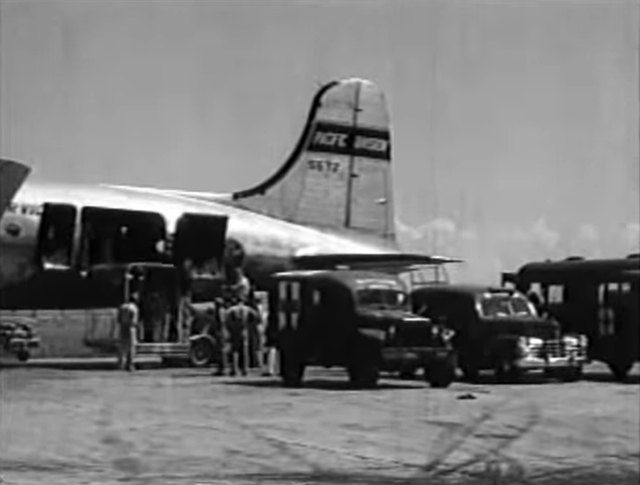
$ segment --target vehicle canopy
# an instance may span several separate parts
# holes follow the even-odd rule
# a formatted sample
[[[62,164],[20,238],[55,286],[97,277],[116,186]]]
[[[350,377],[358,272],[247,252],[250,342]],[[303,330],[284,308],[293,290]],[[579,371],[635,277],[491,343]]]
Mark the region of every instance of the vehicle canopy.
[[[308,287],[331,293],[331,305],[348,306],[354,308],[360,304],[365,305],[371,304],[386,305],[395,307],[408,305],[408,296],[405,285],[398,276],[381,272],[358,270],[313,270],[309,271],[294,271],[278,273],[273,276],[278,282],[297,281]]]
[[[571,258],[561,261],[536,262],[526,264],[519,269],[516,279],[519,288],[525,288],[532,283],[549,284],[563,283],[573,281],[589,281],[594,282],[621,281],[636,282],[640,280],[640,257],[636,255],[631,255],[626,258],[600,259],[587,260],[580,258]]]

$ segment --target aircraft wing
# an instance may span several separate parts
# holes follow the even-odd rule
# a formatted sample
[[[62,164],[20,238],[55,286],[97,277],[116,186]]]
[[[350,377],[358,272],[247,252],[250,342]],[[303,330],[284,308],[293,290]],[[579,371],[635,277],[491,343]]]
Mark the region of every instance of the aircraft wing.
[[[331,269],[363,269],[379,270],[389,272],[401,272],[425,266],[439,265],[444,264],[462,262],[462,260],[445,257],[406,253],[381,253],[379,254],[323,254],[298,256],[293,258],[293,262],[297,268],[308,270]]]
[[[31,170],[27,165],[15,161],[4,159],[0,159],[0,218],[9,206],[14,197],[28,176]]]

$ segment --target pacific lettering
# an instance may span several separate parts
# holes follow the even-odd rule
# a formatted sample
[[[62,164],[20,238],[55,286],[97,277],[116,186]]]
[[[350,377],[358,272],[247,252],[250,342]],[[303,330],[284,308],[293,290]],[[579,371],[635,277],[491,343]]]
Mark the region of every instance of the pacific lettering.
[[[315,133],[314,140],[314,144],[332,147],[347,148],[348,146],[348,134],[337,133],[329,132],[321,132],[319,131]]]

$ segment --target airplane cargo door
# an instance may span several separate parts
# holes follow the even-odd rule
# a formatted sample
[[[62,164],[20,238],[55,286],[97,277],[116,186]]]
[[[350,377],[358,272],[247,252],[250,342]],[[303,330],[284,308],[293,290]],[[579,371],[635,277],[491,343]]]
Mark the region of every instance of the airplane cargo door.
[[[37,252],[40,265],[44,269],[69,269],[72,265],[73,251],[77,213],[77,209],[74,205],[62,204],[46,203],[43,207],[40,226],[38,232],[38,241]]]
[[[225,216],[202,214],[185,213],[178,221],[173,242],[173,255],[174,263],[178,265],[190,258],[196,266],[202,268],[211,264],[215,264],[215,273],[221,266],[224,252],[228,218]]]
[[[82,211],[82,266],[86,268],[100,264],[143,262],[161,262],[164,257],[164,242],[166,238],[166,223],[164,218],[161,214],[154,212],[96,207],[85,207]]]

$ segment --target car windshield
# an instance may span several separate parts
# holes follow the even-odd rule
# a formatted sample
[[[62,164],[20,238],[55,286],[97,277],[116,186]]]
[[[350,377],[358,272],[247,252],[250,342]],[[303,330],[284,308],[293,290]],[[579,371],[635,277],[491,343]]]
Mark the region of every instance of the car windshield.
[[[482,313],[485,317],[492,317],[535,316],[530,304],[524,296],[499,293],[501,294],[484,294],[480,302]]]
[[[406,294],[405,292],[395,287],[373,286],[367,286],[357,290],[357,299],[359,304],[365,306],[373,306],[379,308],[406,308],[407,304],[408,304]]]

